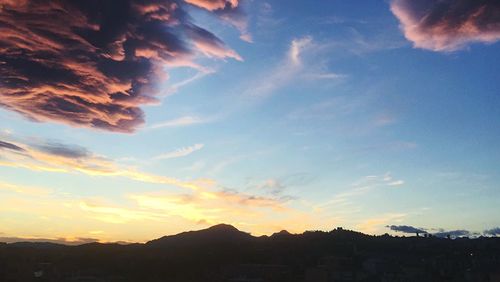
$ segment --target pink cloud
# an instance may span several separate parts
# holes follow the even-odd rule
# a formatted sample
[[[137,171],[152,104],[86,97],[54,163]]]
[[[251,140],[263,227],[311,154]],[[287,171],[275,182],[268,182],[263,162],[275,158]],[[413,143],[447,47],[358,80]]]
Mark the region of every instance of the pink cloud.
[[[236,0],[185,0],[187,3],[212,11],[223,9],[228,5],[232,7],[237,7],[239,3],[238,2],[240,1]]]
[[[247,42],[252,43],[253,41],[252,35],[248,32],[248,18],[246,14],[242,11],[241,7],[242,1],[238,0],[183,0],[186,2],[193,5],[206,10],[212,11],[221,19],[230,25],[238,29],[241,32],[240,39]]]
[[[120,132],[131,132],[144,122],[143,105],[158,103],[156,82],[167,78],[163,66],[186,66],[201,69],[193,60],[197,53],[212,57],[242,59],[238,54],[212,33],[192,23],[183,8],[175,0],[72,1],[68,0],[14,1],[0,0],[0,107],[19,113],[31,120],[41,122],[56,122],[76,126]]]
[[[449,52],[462,49],[472,43],[493,43],[500,40],[500,2],[495,0],[421,0],[417,1],[409,0],[393,0],[391,3],[391,11],[399,20],[405,37],[413,43],[415,47],[435,51]]]

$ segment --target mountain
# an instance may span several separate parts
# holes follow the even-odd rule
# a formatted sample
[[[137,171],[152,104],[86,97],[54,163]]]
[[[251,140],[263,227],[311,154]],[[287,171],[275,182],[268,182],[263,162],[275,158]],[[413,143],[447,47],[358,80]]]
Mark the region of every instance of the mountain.
[[[164,281],[187,282],[219,282],[242,281],[284,282],[325,281],[329,277],[347,277],[355,272],[357,281],[397,281],[430,281],[500,281],[495,277],[500,277],[500,238],[453,239],[413,237],[371,236],[340,228],[328,232],[320,231],[308,231],[301,234],[291,234],[284,230],[269,236],[255,237],[230,225],[221,224],[206,229],[162,237],[143,244],[112,244],[90,243],[77,246],[65,246],[40,243],[20,243],[0,244],[0,281],[70,281],[153,282]],[[44,274],[43,279],[33,280],[33,272]],[[471,280],[466,277],[487,277],[493,275],[490,279]]]
[[[184,232],[176,235],[166,236],[150,241],[146,243],[147,246],[162,247],[173,247],[196,246],[222,245],[246,243],[255,239],[256,238],[248,233],[239,230],[233,226],[225,224],[219,224],[206,229],[195,231]]]
[[[286,230],[281,230],[281,231],[274,233],[271,235],[271,238],[289,238],[293,235]]]

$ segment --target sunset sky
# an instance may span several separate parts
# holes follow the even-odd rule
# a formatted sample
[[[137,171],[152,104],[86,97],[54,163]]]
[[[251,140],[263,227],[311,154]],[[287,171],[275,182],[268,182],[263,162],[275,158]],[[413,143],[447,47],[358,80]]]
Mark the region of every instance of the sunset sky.
[[[372,234],[404,234],[415,228],[432,233],[448,231],[464,235],[500,235],[500,2],[493,0],[357,0],[302,1],[240,0],[120,0],[56,1],[0,0],[0,242],[27,239],[49,239],[69,242],[108,241],[142,242],[169,234],[227,223],[258,236],[279,231],[330,230],[338,226]]]

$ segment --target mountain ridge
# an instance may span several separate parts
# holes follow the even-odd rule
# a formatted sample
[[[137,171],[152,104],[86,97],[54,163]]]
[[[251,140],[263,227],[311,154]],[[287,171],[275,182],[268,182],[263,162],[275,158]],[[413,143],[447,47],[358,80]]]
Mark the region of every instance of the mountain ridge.
[[[286,230],[282,230],[269,235],[256,236],[238,229],[233,225],[221,223],[204,229],[186,231],[171,235],[167,235],[147,241],[143,243],[118,241],[114,242],[87,242],[79,244],[69,244],[65,241],[57,242],[53,240],[47,239],[47,241],[31,241],[20,238],[20,241],[14,242],[0,242],[2,244],[12,246],[16,246],[40,248],[46,248],[66,246],[76,247],[80,246],[101,245],[138,245],[155,246],[168,245],[176,243],[183,245],[195,244],[197,245],[215,243],[225,243],[243,241],[277,240],[307,237],[322,237],[328,235],[333,235],[338,238],[345,238],[350,237],[354,238],[369,237],[380,237],[375,235],[369,235],[359,232],[341,228],[340,227],[329,231],[310,230],[294,234]],[[381,236],[388,236],[388,234],[380,235]]]

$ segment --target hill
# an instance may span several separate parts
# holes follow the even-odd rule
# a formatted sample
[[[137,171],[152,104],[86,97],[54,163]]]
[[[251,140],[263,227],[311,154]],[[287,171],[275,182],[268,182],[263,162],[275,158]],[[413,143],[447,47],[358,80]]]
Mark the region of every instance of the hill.
[[[205,229],[166,236],[141,244],[110,244],[90,243],[77,246],[69,246],[33,243],[0,244],[0,281],[62,281],[104,281],[157,282],[161,281],[190,282],[258,281],[279,282],[376,281],[497,281],[500,276],[500,238],[455,239],[412,237],[372,236],[339,228],[329,232],[309,231],[302,234],[293,234],[283,231],[267,236],[256,237],[241,231],[232,226],[222,224]]]

